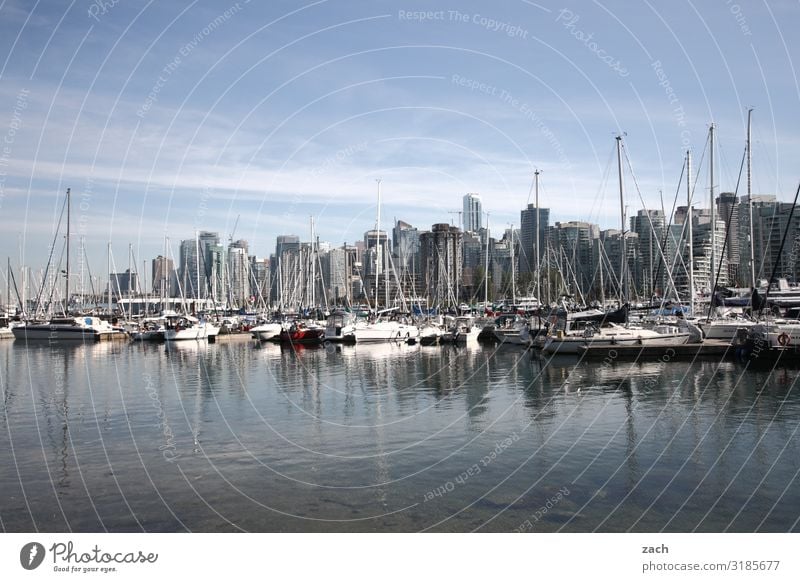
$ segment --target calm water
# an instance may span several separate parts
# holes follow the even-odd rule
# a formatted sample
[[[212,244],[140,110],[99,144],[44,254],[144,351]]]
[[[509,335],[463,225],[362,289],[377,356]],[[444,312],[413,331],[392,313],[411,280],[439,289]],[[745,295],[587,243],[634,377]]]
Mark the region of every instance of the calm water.
[[[0,523],[4,531],[515,531],[797,531],[800,514],[800,402],[794,370],[751,370],[729,362],[580,363],[573,359],[543,360],[517,350],[435,348],[387,345],[293,350],[243,341],[169,346],[112,344],[66,346],[30,345],[0,342],[1,411],[0,422]]]

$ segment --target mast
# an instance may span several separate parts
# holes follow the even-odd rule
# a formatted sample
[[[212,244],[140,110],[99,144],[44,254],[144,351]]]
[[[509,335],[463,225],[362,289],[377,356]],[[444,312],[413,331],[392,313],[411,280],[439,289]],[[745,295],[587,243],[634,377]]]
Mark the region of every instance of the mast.
[[[691,177],[691,151],[687,149],[687,215],[686,217],[688,230],[687,241],[688,246],[689,278],[690,305],[691,313],[694,314],[695,291],[694,282],[693,242],[693,223],[692,200]]]
[[[515,266],[514,247],[514,231],[513,224],[509,224],[510,228],[510,246],[511,268],[512,303],[512,304],[516,304],[516,286],[515,282],[516,276]]]
[[[70,188],[67,188],[67,215],[66,238],[66,262],[65,285],[65,306],[64,308],[65,316],[69,316],[69,286],[70,264],[70,220],[71,192]]]
[[[199,239],[199,231],[196,231],[196,285],[195,297],[194,308],[194,312],[197,313],[198,300],[200,296],[200,262]]]
[[[128,317],[132,317],[132,302],[131,298],[132,288],[132,250],[132,243],[129,243],[128,269],[128,286],[127,284],[128,306],[129,311],[128,313]]]
[[[616,138],[617,144],[618,170],[620,201],[621,235],[621,252],[620,279],[622,295],[622,304],[626,304],[628,299],[626,265],[627,263],[627,258],[625,234],[625,219],[623,171],[621,158],[622,136],[618,135]]]
[[[489,277],[489,249],[490,241],[489,218],[489,211],[486,214],[487,221],[486,228],[486,251],[485,256],[484,291],[484,314],[488,309],[488,299]]]
[[[376,179],[378,187],[378,194],[375,231],[377,239],[376,246],[376,259],[375,282],[375,303],[376,317],[378,310],[378,286],[380,271],[380,266],[381,252],[379,231],[380,225],[381,195],[381,179]]]
[[[714,188],[714,124],[712,123],[709,128],[710,144],[710,164],[709,169],[710,191],[710,209],[711,231],[710,268],[710,275],[709,287],[712,294],[715,286],[714,282],[716,267],[716,256],[715,245],[716,223]],[[713,304],[713,295],[710,300]]]
[[[748,109],[747,130],[746,142],[747,162],[747,191],[748,201],[749,223],[749,241],[751,286],[754,290],[756,286],[755,260],[754,253],[754,236],[753,213],[753,208],[751,184],[752,169],[751,168],[751,120],[753,108]]]
[[[534,173],[535,179],[535,195],[536,217],[536,231],[534,234],[535,250],[534,248],[535,260],[536,294],[537,303],[541,304],[541,284],[540,261],[540,257],[539,240],[541,231],[541,227],[540,223],[541,217],[539,205],[539,176],[540,172],[537,168]]]
[[[315,293],[316,271],[315,258],[316,254],[315,249],[314,220],[312,215],[310,218],[311,242],[311,272],[310,283],[311,287],[310,292],[310,307],[315,307]]]
[[[107,296],[108,302],[108,309],[109,319],[112,315],[112,297],[111,290],[112,292],[111,273],[111,243],[109,240],[107,247],[107,261],[108,283],[108,292]]]

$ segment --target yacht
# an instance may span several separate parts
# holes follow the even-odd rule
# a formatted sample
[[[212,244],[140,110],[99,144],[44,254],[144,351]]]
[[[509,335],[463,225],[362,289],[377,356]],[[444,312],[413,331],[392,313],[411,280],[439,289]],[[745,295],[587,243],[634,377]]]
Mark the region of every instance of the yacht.
[[[207,321],[202,321],[190,315],[173,315],[167,317],[164,333],[164,341],[198,340],[215,339],[220,329]]]
[[[482,326],[476,323],[475,318],[471,316],[459,316],[455,321],[450,328],[448,332],[444,334],[443,340],[451,342],[457,345],[477,345],[479,336],[482,330]]]
[[[355,315],[351,312],[336,310],[328,316],[325,329],[325,340],[333,342],[351,343],[356,341],[355,336]]]
[[[261,341],[268,341],[277,339],[283,328],[282,324],[277,322],[266,322],[250,329],[252,337]]]
[[[354,335],[356,343],[395,341],[416,341],[420,334],[419,330],[416,326],[401,321],[393,320],[379,320],[372,322],[359,322],[354,325]]]
[[[546,339],[543,348],[543,352],[551,354],[579,354],[582,346],[645,345],[682,345],[687,343],[692,335],[687,331],[669,330],[665,333],[637,326],[609,323],[607,327],[598,328],[591,326],[580,332],[566,333],[560,331]]]
[[[12,328],[11,330],[15,339],[28,340],[71,341],[97,341],[103,339],[109,339],[122,333],[106,321],[96,317],[82,316],[80,317],[64,317],[54,318],[46,322],[26,322],[22,325]]]

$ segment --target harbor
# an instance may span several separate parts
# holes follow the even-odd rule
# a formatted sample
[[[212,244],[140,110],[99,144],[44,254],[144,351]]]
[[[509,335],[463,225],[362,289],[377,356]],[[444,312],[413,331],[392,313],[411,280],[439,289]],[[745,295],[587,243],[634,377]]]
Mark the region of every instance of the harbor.
[[[104,575],[110,579],[299,577],[351,582],[388,578],[454,577],[460,582],[520,576],[614,581],[684,574],[798,579],[788,534],[800,534],[800,85],[796,80],[800,2],[676,3],[575,0],[564,7],[524,0],[405,3],[321,0],[304,3],[231,0],[32,2],[0,1],[0,377],[0,568],[8,579]],[[535,533],[540,537],[402,535],[388,543],[379,533]]]

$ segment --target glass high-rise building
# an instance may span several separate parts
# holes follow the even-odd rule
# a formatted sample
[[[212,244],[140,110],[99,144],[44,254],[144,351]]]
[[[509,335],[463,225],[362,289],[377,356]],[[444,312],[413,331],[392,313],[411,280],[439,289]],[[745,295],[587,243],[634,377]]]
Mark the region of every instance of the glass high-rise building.
[[[478,232],[482,227],[482,207],[481,200],[478,194],[472,193],[468,193],[463,198],[463,226],[465,232]]]

